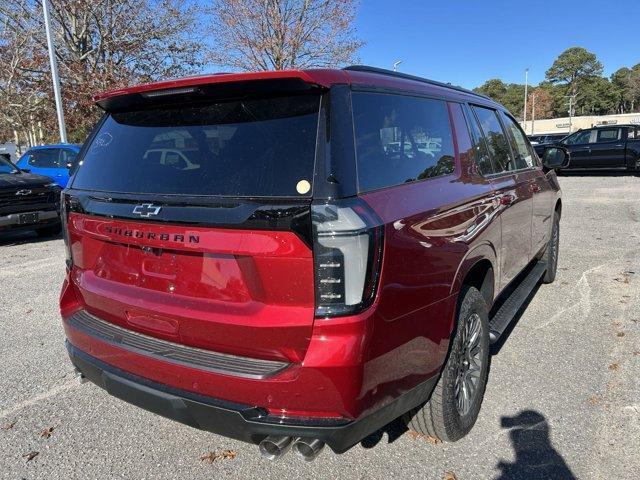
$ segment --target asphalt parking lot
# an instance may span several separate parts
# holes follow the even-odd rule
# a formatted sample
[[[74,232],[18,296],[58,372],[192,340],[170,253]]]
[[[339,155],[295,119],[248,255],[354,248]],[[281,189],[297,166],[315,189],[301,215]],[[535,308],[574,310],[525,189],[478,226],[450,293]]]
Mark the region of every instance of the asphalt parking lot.
[[[632,479],[640,473],[640,341],[640,177],[562,177],[563,209],[559,273],[555,284],[541,286],[501,348],[493,355],[488,387],[478,422],[468,437],[454,444],[433,444],[424,438],[416,438],[395,423],[339,457],[326,449],[314,463],[306,463],[291,454],[274,464],[260,458],[257,447],[199,431],[146,412],[107,395],[96,386],[76,383],[64,346],[64,337],[58,314],[57,299],[64,272],[64,249],[62,239],[40,240],[28,234],[0,238],[0,479],[100,478],[207,479],[215,478],[298,479],[314,478],[531,479]]]

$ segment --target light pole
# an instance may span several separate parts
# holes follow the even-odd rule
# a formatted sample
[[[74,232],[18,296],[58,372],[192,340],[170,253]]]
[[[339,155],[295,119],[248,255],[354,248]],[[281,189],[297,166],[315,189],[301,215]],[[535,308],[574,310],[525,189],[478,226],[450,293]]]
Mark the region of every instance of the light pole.
[[[526,129],[527,108],[528,85],[528,76],[529,68],[525,68],[525,86],[524,105],[523,122]]]
[[[50,24],[50,20],[48,4],[48,0],[42,0],[44,19],[47,41],[50,63],[54,94],[56,105],[57,114],[59,129],[60,139],[62,143],[66,143],[67,139],[64,115],[62,104],[56,58]]]
[[[393,71],[396,72],[397,70],[398,64],[399,66],[402,62],[403,64],[403,60],[399,60],[395,62],[394,61],[393,67]]]
[[[535,107],[536,95],[535,90],[533,94],[532,92],[532,116],[531,135],[534,135],[535,114]]]

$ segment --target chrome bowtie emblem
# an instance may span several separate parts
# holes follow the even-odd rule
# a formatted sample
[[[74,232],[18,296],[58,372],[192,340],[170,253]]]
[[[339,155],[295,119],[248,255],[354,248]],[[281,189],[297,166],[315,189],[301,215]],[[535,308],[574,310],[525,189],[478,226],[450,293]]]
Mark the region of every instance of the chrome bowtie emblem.
[[[143,204],[134,206],[133,213],[141,216],[142,217],[148,217],[158,215],[162,207],[160,206],[155,206],[152,204]]]
[[[15,192],[15,195],[25,196],[31,194],[32,192],[32,190],[19,190]]]

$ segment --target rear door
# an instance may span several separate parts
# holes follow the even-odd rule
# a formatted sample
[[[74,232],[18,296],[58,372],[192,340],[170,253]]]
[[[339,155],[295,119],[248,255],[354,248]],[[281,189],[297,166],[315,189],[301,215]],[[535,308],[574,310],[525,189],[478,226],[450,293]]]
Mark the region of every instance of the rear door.
[[[592,167],[599,168],[619,168],[626,167],[625,156],[625,142],[622,137],[623,132],[622,128],[616,127],[595,129],[595,142],[590,145],[591,151],[591,157],[590,162]]]
[[[531,257],[531,248],[533,201],[531,187],[531,173],[522,159],[513,152],[510,145],[508,134],[503,125],[496,110],[482,106],[473,105],[472,107],[483,133],[495,167],[495,172],[490,176],[501,211],[502,239],[500,256],[501,268],[501,288],[505,286],[518,275],[528,263]]]
[[[204,100],[189,104],[149,106],[143,109],[108,114],[88,148],[68,190],[69,236],[73,261],[72,278],[82,308],[105,320],[136,331],[186,345],[257,358],[301,360],[310,339],[314,315],[313,259],[310,244],[310,209],[320,101],[319,93],[238,100]],[[182,152],[189,162],[164,162],[163,152]]]
[[[531,253],[530,258],[536,255],[546,244],[550,235],[551,225],[550,221],[555,199],[555,194],[550,187],[545,174],[524,133],[517,122],[510,116],[502,113],[502,117],[512,143],[512,149],[520,164],[525,169],[519,174],[523,177],[528,177],[528,187],[532,195],[533,206],[532,211],[531,236]]]

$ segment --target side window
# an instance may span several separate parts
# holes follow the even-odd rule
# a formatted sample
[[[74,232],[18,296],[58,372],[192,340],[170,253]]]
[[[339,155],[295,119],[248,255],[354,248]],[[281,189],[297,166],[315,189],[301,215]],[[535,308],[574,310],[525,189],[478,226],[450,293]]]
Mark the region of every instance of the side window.
[[[637,135],[637,131],[635,127],[629,127],[627,130],[627,139],[632,140],[638,138],[636,135]]]
[[[58,168],[59,164],[59,150],[55,149],[39,149],[31,151],[29,154],[28,152],[29,158],[28,163],[32,166],[40,168]]]
[[[502,113],[502,118],[508,132],[513,148],[516,155],[515,160],[516,168],[520,169],[525,168],[530,168],[534,166],[534,159],[528,142],[522,130],[512,118]]]
[[[439,100],[399,95],[362,92],[354,92],[352,96],[359,190],[367,191],[449,174],[453,173],[455,166],[453,141],[449,115],[446,102]]]
[[[482,175],[486,175],[495,173],[495,169],[488,151],[485,140],[476,118],[470,110],[466,110],[470,131],[472,138],[473,150],[478,171]]]
[[[573,145],[588,144],[590,140],[591,130],[587,129],[588,130],[583,130],[579,131],[568,137],[563,142],[568,145]]]
[[[619,136],[619,128],[604,128],[602,129],[598,129],[597,132],[596,142],[599,143],[609,142],[618,140]]]
[[[74,164],[77,156],[77,152],[67,149],[62,149],[61,151],[60,164],[61,167],[65,167],[69,164]]]
[[[476,114],[480,123],[481,128],[486,138],[489,151],[498,172],[512,170],[516,169],[511,160],[511,152],[507,138],[498,119],[496,111],[488,108],[474,106],[472,107]]]

